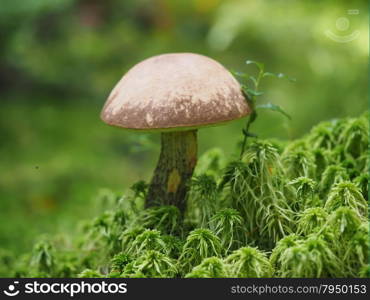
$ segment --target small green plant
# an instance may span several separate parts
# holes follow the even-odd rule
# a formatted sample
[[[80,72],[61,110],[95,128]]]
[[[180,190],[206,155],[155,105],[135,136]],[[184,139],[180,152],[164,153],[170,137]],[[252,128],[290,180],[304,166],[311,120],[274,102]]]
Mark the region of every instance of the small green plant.
[[[226,266],[222,260],[223,259],[221,259],[217,257],[208,257],[210,258],[205,258],[200,265],[194,267],[191,272],[185,275],[185,278],[224,278],[228,276],[226,268]]]
[[[328,166],[329,162],[327,150],[320,148],[312,150],[313,158],[314,156],[315,174],[315,179],[318,181],[320,181],[322,176],[322,174]]]
[[[368,207],[368,203],[363,197],[361,191],[354,183],[346,181],[347,182],[342,182],[335,185],[332,189],[325,204],[325,208],[329,211],[333,211],[338,208],[342,206],[347,206],[353,209],[357,213],[361,216],[365,216],[367,212]]]
[[[329,165],[325,170],[322,175],[322,177],[321,181],[319,185],[320,191],[320,195],[322,196],[326,196],[332,186],[340,182],[345,181],[349,179],[346,169],[341,166],[337,165]]]
[[[181,254],[184,243],[184,241],[180,238],[176,236],[172,235],[163,235],[162,238],[166,245],[168,256],[178,259]]]
[[[312,278],[327,277],[337,273],[341,265],[336,256],[331,250],[330,247],[324,239],[318,235],[314,234],[304,240],[300,240],[296,245],[287,248],[279,255],[277,262],[281,268],[279,270],[278,275],[284,277],[299,277]]]
[[[356,232],[350,240],[348,240],[348,244],[344,248],[342,247],[344,262],[345,269],[347,270],[346,276],[356,277],[360,273],[361,269],[368,264],[369,260],[368,254],[369,244],[369,227],[365,224],[361,224]]]
[[[112,258],[111,263],[111,271],[113,272],[122,273],[126,265],[132,261],[133,259],[131,256],[125,253],[122,252],[117,254]]]
[[[368,128],[369,124],[368,119],[369,118],[363,117],[355,119],[349,119],[343,129],[339,137],[339,143],[344,143],[344,149],[346,153],[356,159],[362,155],[366,151],[368,147]]]
[[[142,217],[140,219],[140,223],[143,227],[153,229],[157,229],[163,233],[172,234],[179,233],[175,232],[181,227],[181,214],[178,208],[174,206],[166,205],[161,206],[155,206],[147,209],[143,211]]]
[[[260,91],[260,85],[263,78],[269,77],[282,78],[286,78],[291,81],[295,81],[295,79],[289,77],[282,73],[278,73],[278,74],[265,71],[265,66],[263,63],[251,60],[247,60],[245,65],[250,65],[252,64],[256,66],[258,70],[257,76],[246,74],[248,73],[237,72],[233,72],[236,77],[242,79],[241,86],[249,105],[252,111],[242,131],[243,135],[243,140],[241,148],[240,159],[243,157],[247,142],[247,137],[255,137],[255,134],[250,133],[250,127],[257,118],[257,109],[268,109],[272,111],[278,112],[282,114],[289,119],[291,119],[290,115],[285,112],[281,107],[275,104],[269,103],[257,105],[256,102],[256,97],[260,96],[264,94],[264,92]]]
[[[364,278],[369,278],[370,276],[370,264],[369,264],[362,266],[359,273],[359,277]]]
[[[89,228],[87,235],[86,242],[91,245],[92,243],[99,244],[103,240],[105,240],[107,244],[107,248],[106,249],[109,254],[113,254],[119,251],[121,247],[120,246],[119,237],[126,224],[126,216],[120,208],[116,207],[117,208],[115,211],[109,210],[105,211],[100,217],[94,219],[91,226]]]
[[[310,234],[318,231],[322,229],[326,222],[328,217],[328,213],[323,208],[319,207],[312,207],[305,210],[300,214],[300,218],[298,222],[297,231],[298,233],[303,235],[306,236]]]
[[[48,274],[48,273],[52,274],[54,273],[55,265],[55,258],[53,253],[54,251],[53,247],[49,241],[45,240],[39,242],[34,246],[30,264],[35,269],[37,273],[36,277],[42,277],[46,276],[43,274]]]
[[[190,196],[192,200],[189,204],[193,214],[197,220],[199,227],[205,227],[209,222],[211,217],[215,212],[217,208],[217,186],[216,182],[213,177],[209,175],[202,174],[193,177],[191,184],[191,189]]]
[[[219,211],[211,218],[210,223],[212,228],[214,228],[216,235],[220,237],[222,249],[223,249],[224,253],[229,253],[230,249],[234,249],[242,243],[239,242],[244,240],[242,232],[243,219],[238,211],[234,209],[230,208],[226,208]]]
[[[83,271],[79,274],[78,273],[78,278],[100,278],[105,277],[97,271],[89,269],[86,269]]]
[[[330,150],[337,144],[333,132],[335,124],[335,122],[323,122],[313,128],[309,137],[308,136],[308,141],[312,146],[313,149],[328,149]]]
[[[192,266],[200,264],[203,259],[209,257],[214,256],[218,257],[221,256],[221,244],[219,239],[213,232],[208,229],[199,228],[194,230],[190,232],[183,247],[183,250],[179,260],[181,263],[183,270],[188,273]]]
[[[142,232],[142,233],[138,235],[132,243],[130,248],[128,249],[128,253],[130,254],[134,254],[139,255],[144,251],[150,250],[167,251],[167,249],[166,245],[161,236],[161,233],[157,230],[151,230],[147,229]]]
[[[205,152],[199,159],[195,170],[195,174],[197,175],[204,174],[209,175],[215,177],[219,176],[221,171],[225,166],[226,162],[225,154],[224,154],[222,149],[218,148],[212,148]]]
[[[130,227],[124,230],[121,234],[119,238],[119,239],[121,243],[121,247],[122,251],[128,252],[131,248],[132,246],[132,244],[135,240],[137,236],[144,232],[145,229],[141,226],[133,226],[135,227]]]
[[[228,266],[231,277],[251,278],[258,277],[271,277],[273,273],[273,269],[268,259],[266,254],[260,251],[256,248],[248,247],[244,247],[236,250],[225,259],[225,262]]]
[[[130,188],[133,192],[134,193],[134,197],[137,198],[145,199],[147,195],[149,185],[144,181],[141,180],[132,185]]]
[[[329,216],[327,221],[325,225],[321,231],[329,230],[333,232],[338,240],[341,241],[349,239],[357,232],[362,223],[362,221],[357,211],[354,210],[349,207],[340,207],[332,212]]]
[[[278,241],[270,256],[270,261],[272,265],[276,270],[280,270],[282,268],[281,264],[282,258],[283,255],[286,250],[298,245],[300,241],[301,237],[299,235],[295,234],[291,234],[284,237]]]
[[[123,277],[130,277],[133,275],[143,277],[153,278],[160,277],[164,278],[169,277],[174,277],[177,273],[176,262],[164,254],[158,251],[154,250],[148,250],[143,253],[138,259],[131,263],[127,265],[123,273]]]
[[[296,205],[296,210],[301,210],[307,207],[315,206],[315,205],[320,203],[319,201],[315,201],[316,183],[313,179],[306,177],[299,177],[287,183],[294,186],[296,190],[297,201],[295,207]]]
[[[271,248],[272,244],[285,235],[291,232],[293,223],[293,212],[289,204],[292,200],[290,194],[284,195],[283,193],[286,189],[286,185],[284,181],[284,172],[280,158],[277,150],[270,142],[257,141],[253,141],[244,154],[242,161],[231,162],[226,168],[224,177],[220,184],[221,187],[227,185],[229,189],[231,205],[233,207],[242,213],[242,217],[247,221],[247,240],[254,240],[258,239],[260,245],[266,248]]]
[[[283,158],[286,168],[286,174],[292,179],[299,177],[303,177],[314,178],[315,165],[314,162],[314,157],[312,153],[307,151],[301,150],[292,150],[294,151],[289,151],[283,154]]]
[[[361,191],[364,198],[364,199],[368,200],[368,187],[369,177],[369,173],[363,173],[354,179],[353,181],[356,185],[356,186],[360,188]]]

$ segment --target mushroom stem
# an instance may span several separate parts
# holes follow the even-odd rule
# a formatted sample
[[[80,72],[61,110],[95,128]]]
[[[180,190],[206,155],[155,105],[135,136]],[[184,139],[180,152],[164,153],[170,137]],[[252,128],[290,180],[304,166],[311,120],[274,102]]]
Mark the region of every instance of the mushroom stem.
[[[197,160],[197,130],[187,130],[189,131],[170,132],[161,134],[161,152],[149,189],[146,201],[146,207],[162,204],[169,205],[173,205],[179,208],[181,212],[185,211],[187,193],[189,189],[189,185],[188,183],[192,176]]]

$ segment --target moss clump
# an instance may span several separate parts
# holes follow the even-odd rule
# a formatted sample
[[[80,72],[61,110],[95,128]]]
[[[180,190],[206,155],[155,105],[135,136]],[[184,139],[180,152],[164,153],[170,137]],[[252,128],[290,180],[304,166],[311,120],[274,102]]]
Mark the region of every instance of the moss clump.
[[[276,147],[276,143],[250,138],[241,159],[228,160],[220,150],[209,151],[200,158],[201,164],[192,179],[186,212],[183,216],[176,207],[161,205],[145,209],[143,203],[148,187],[143,181],[133,185],[131,194],[121,197],[111,197],[110,208],[92,221],[84,222],[77,232],[63,236],[44,238],[37,243],[32,252],[16,258],[6,251],[0,251],[0,273],[5,276],[34,277],[202,277],[368,277],[368,153],[368,118],[366,114],[358,118],[351,118],[321,123],[303,138]]]

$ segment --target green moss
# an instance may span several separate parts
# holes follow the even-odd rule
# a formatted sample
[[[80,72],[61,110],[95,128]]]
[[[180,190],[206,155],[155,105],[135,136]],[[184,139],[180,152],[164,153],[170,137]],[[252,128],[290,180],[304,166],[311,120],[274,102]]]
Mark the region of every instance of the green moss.
[[[225,163],[226,158],[218,151],[209,151],[199,160],[203,162],[192,180],[186,213],[182,216],[176,207],[163,205],[144,209],[143,200],[147,190],[146,182],[135,183],[127,196],[119,197],[108,190],[99,196],[104,211],[94,219],[82,222],[74,234],[39,239],[31,252],[17,257],[6,251],[0,251],[0,275],[5,276],[32,277],[198,277],[351,277],[368,276],[368,209],[367,200],[368,182],[367,163],[368,130],[367,115],[354,119],[345,119],[321,123],[302,139],[279,145],[279,149],[271,142],[250,138],[242,159]]]

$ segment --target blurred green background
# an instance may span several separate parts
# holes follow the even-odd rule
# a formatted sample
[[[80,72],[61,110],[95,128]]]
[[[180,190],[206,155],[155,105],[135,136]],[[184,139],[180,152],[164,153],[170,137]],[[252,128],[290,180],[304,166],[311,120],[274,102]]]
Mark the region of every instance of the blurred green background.
[[[123,74],[136,63],[150,56],[171,52],[197,52],[214,58],[230,69],[255,73],[254,67],[244,65],[247,58],[265,63],[267,71],[284,73],[297,79],[296,84],[281,79],[267,78],[260,88],[266,92],[259,101],[280,104],[293,118],[290,122],[274,112],[262,112],[252,131],[264,138],[294,139],[304,134],[317,122],[328,119],[349,116],[356,116],[367,109],[368,63],[368,1],[350,1],[234,0],[2,0],[0,7],[0,171],[0,247],[18,253],[29,251],[35,238],[42,233],[73,232],[79,219],[91,219],[98,208],[95,198],[107,188],[122,194],[138,179],[149,180],[159,154],[158,134],[146,135],[129,132],[106,126],[99,120],[99,112],[110,91]],[[235,146],[241,138],[240,132],[243,120],[230,125],[201,130],[199,134],[200,153],[212,147],[221,147],[230,158],[235,152]]]

